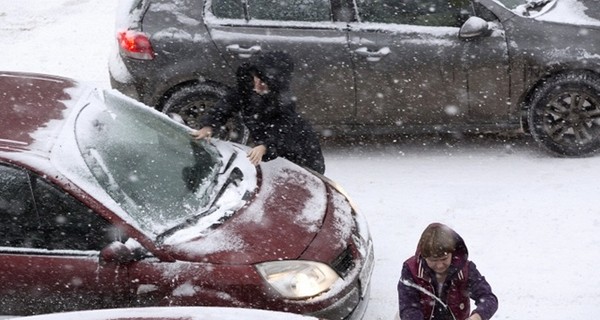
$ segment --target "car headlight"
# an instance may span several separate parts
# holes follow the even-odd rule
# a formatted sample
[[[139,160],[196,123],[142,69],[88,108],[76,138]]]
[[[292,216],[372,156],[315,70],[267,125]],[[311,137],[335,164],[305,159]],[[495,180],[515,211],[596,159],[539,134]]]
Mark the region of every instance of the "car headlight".
[[[282,295],[290,299],[300,299],[315,296],[329,289],[339,278],[338,274],[326,264],[311,261],[293,260],[288,261],[275,261],[262,263],[255,266],[263,278],[275,289]]]

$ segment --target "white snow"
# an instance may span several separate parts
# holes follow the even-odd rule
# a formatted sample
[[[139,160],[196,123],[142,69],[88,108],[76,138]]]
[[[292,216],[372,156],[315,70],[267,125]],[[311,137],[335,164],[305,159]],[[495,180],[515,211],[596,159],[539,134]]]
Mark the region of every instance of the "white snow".
[[[586,15],[585,12],[588,8],[582,3],[576,0],[560,0],[556,2],[554,9],[541,14],[540,16],[536,18],[538,20],[549,21],[561,23],[568,23],[578,25],[585,25],[600,26],[600,21]]]
[[[146,308],[111,309],[64,313],[47,315],[42,315],[27,317],[27,320],[78,320],[82,319],[91,320],[128,319],[178,319],[201,320],[213,320],[217,319],[228,320],[236,320],[240,319],[249,320],[279,320],[283,319],[292,320],[310,320],[315,318],[279,312],[251,309],[216,307],[148,307]]]
[[[376,262],[372,281],[371,298],[365,320],[391,319],[396,311],[396,286],[402,262],[413,253],[419,236],[427,224],[434,221],[444,222],[454,228],[463,236],[469,247],[472,259],[491,284],[499,299],[499,310],[493,319],[595,319],[600,310],[600,281],[595,277],[600,263],[600,156],[580,159],[555,158],[539,151],[531,139],[522,138],[499,141],[487,137],[455,140],[426,137],[416,140],[387,141],[383,144],[348,146],[325,145],[326,175],[342,185],[367,218],[373,236]],[[114,16],[118,0],[0,0],[0,70],[34,71],[68,76],[109,88],[107,63],[114,40]]]

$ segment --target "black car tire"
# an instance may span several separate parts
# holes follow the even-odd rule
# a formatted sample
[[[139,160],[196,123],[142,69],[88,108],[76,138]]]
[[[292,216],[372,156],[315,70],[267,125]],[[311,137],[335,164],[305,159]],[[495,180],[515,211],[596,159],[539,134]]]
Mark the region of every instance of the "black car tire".
[[[542,147],[551,152],[560,156],[575,157],[580,157],[592,155],[600,150],[600,76],[587,72],[572,72],[558,75],[548,79],[539,87],[535,90],[528,113],[528,122],[532,136]]]
[[[199,129],[198,120],[206,111],[213,107],[215,103],[225,95],[226,90],[217,86],[204,83],[197,83],[190,85],[182,86],[171,93],[162,104],[161,111],[177,121],[181,122],[194,129]],[[213,133],[213,137],[234,142],[245,144],[248,139],[249,133],[242,121],[241,116],[238,115],[231,118],[221,130]]]

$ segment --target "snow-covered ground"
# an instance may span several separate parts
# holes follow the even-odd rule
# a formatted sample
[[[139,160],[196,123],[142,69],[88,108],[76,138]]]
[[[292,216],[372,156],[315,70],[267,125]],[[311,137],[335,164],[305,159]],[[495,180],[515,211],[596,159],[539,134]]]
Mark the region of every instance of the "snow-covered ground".
[[[396,286],[402,261],[413,253],[419,236],[427,224],[436,221],[448,224],[462,235],[470,249],[470,256],[488,280],[499,298],[499,309],[494,319],[594,319],[600,311],[600,280],[595,278],[600,262],[600,156],[581,159],[562,159],[552,157],[538,150],[529,138],[493,139],[489,137],[442,138],[425,137],[413,140],[387,138],[360,144],[324,143],[327,168],[326,175],[342,184],[368,218],[375,244],[376,262],[372,283],[371,300],[365,319],[391,319],[396,311]],[[118,0],[0,0],[0,70],[34,71],[69,76],[108,88],[107,60],[113,41],[114,13],[118,5]]]

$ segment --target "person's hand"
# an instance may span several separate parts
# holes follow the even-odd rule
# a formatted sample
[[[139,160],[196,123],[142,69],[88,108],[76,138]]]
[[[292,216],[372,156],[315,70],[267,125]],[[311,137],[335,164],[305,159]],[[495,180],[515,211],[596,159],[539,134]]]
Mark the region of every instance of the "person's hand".
[[[261,162],[262,158],[265,154],[267,149],[264,145],[259,145],[249,150],[249,151],[247,155],[251,163],[256,166],[257,165]]]
[[[482,320],[481,316],[479,314],[475,313],[473,314],[469,317],[468,316],[467,320]]]
[[[212,129],[210,126],[206,126],[198,130],[194,131],[190,133],[194,138],[195,140],[204,139],[210,139],[210,138],[212,135]]]

